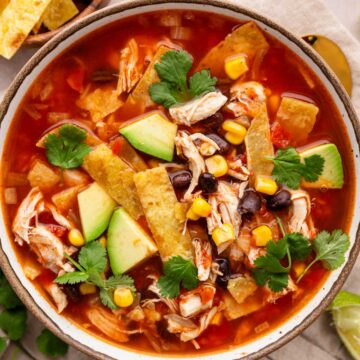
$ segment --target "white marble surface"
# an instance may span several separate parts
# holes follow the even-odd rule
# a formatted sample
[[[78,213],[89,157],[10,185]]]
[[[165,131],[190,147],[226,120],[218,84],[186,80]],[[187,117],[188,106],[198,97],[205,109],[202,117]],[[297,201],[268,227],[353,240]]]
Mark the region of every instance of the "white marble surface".
[[[330,14],[315,0],[261,0],[233,0],[264,13],[290,28],[299,35],[310,34],[306,29],[315,29],[318,18],[322,19],[327,16],[328,22],[332,22],[332,32],[334,40],[343,37],[345,45],[354,44],[343,29],[333,22]],[[331,325],[331,320],[329,314],[324,314],[308,329],[300,336],[279,350],[271,354],[266,358],[270,360],[346,360],[351,358],[344,349]],[[356,38],[360,41],[360,0],[324,0],[327,8],[331,10],[336,17],[352,34]],[[21,67],[35,51],[31,49],[23,49],[10,61],[0,59],[0,100],[7,87]],[[1,358],[7,360],[13,359],[22,360],[34,359],[39,360],[46,359],[37,352],[34,340],[41,330],[41,325],[31,317],[29,321],[31,330],[26,335],[22,343],[27,352],[17,352],[14,357],[14,345]],[[347,288],[360,293],[360,272],[355,270],[360,269],[359,263],[346,285]],[[309,15],[305,20],[301,20],[301,16],[295,16],[291,18],[279,15],[284,6],[293,10],[289,13],[303,12]],[[72,360],[84,360],[89,358],[79,353],[72,348],[66,358]],[[360,50],[360,46],[355,45],[356,49],[347,55],[353,55]],[[360,105],[360,96],[355,95],[354,101]],[[360,66],[354,66],[353,72],[360,72]],[[109,3],[114,3],[122,0],[113,0]],[[359,64],[354,60],[354,64]],[[315,7],[316,11],[311,10]]]

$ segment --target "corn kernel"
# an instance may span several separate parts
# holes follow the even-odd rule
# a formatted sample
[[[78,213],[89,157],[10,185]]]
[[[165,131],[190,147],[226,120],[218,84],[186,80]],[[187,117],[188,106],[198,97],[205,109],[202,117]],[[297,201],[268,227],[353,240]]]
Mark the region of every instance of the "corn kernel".
[[[223,321],[223,314],[222,312],[218,312],[218,314],[217,312],[213,318],[210,323],[211,325],[220,326]]]
[[[104,235],[100,237],[99,241],[103,248],[107,248],[106,247],[107,240],[105,235]]]
[[[77,229],[71,229],[68,234],[68,239],[71,245],[78,247],[84,246],[85,242],[84,238],[81,232]]]
[[[212,233],[212,237],[217,247],[229,241],[234,241],[235,239],[235,234],[233,226],[230,224],[224,224],[220,227],[217,227]]]
[[[255,187],[256,191],[269,195],[273,195],[278,189],[278,187],[275,181],[272,179],[271,178],[258,176],[255,180]]]
[[[271,229],[267,226],[266,225],[262,225],[252,230],[252,234],[255,239],[255,242],[256,246],[262,247],[266,246],[266,245],[273,237]]]
[[[81,283],[79,287],[79,290],[82,295],[86,295],[95,294],[97,291],[97,289],[95,285],[87,283]]]
[[[230,132],[226,132],[224,136],[226,140],[230,143],[234,145],[240,145],[244,140],[244,136],[240,136],[236,134]]]
[[[249,70],[247,63],[247,60],[245,55],[241,54],[241,55],[232,56],[229,58],[225,59],[224,68],[225,71],[227,75],[230,79],[235,80],[239,78],[242,75]]]
[[[187,218],[188,219],[194,221],[196,221],[200,219],[200,216],[194,213],[194,212],[191,207],[187,212],[186,216]]]
[[[296,278],[297,278],[302,274],[306,267],[305,263],[303,262],[298,262],[294,263],[292,268],[295,274]]]
[[[128,307],[132,305],[134,300],[134,297],[130,289],[125,287],[118,287],[114,292],[114,302],[117,306],[122,307]]]
[[[223,156],[219,155],[215,155],[206,159],[205,162],[208,171],[216,177],[220,177],[226,175],[228,171],[228,165],[225,158]]]
[[[245,137],[247,131],[245,127],[235,121],[231,120],[226,120],[222,125],[222,127],[225,131],[239,135]]]
[[[210,204],[207,201],[200,197],[196,198],[195,199],[191,207],[192,211],[197,215],[201,217],[206,217],[210,215],[212,209]]]

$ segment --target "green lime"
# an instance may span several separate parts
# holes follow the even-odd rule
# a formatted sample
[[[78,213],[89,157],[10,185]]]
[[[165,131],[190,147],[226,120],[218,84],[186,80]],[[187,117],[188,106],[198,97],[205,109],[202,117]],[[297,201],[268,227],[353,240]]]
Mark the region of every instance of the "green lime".
[[[344,344],[355,360],[360,360],[360,296],[346,291],[341,291],[335,298],[329,308],[331,310],[336,328],[339,335]]]

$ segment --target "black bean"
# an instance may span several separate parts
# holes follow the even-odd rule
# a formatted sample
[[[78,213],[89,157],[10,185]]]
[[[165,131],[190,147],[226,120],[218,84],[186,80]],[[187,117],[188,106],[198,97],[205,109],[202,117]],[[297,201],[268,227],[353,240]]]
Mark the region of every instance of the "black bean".
[[[76,303],[81,299],[81,295],[80,293],[79,286],[77,285],[62,285],[61,288],[71,302]]]
[[[169,173],[169,175],[171,182],[174,187],[174,188],[179,189],[184,188],[189,186],[192,178],[192,175],[190,171],[184,170],[180,170],[172,173]]]
[[[282,189],[277,192],[273,195],[266,198],[266,205],[268,209],[273,210],[280,210],[289,207],[291,204],[291,194],[286,190]]]
[[[260,195],[253,189],[247,189],[239,203],[238,210],[240,214],[254,214],[258,211],[259,211],[262,205],[262,200]]]
[[[220,150],[218,151],[220,154],[224,154],[228,152],[230,148],[230,144],[218,135],[214,133],[210,133],[205,135],[212,140],[219,146]]]
[[[217,191],[218,186],[218,182],[215,176],[209,173],[205,172],[206,173],[202,173],[199,178],[199,185],[202,190],[206,193],[213,193]]]
[[[216,282],[220,287],[225,288],[227,287],[228,281],[231,275],[230,265],[228,259],[224,258],[216,258],[215,261],[218,265],[219,263],[219,271],[224,275],[220,276],[218,274],[216,281]]]
[[[217,112],[208,118],[202,121],[202,124],[207,127],[213,130],[217,130],[221,125],[224,120],[223,115],[219,112]]]

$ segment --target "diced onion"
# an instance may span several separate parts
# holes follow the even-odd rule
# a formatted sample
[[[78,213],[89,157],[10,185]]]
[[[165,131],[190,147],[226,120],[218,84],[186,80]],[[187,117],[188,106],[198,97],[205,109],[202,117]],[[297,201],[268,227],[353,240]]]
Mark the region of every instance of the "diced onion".
[[[159,22],[161,26],[170,27],[177,27],[181,26],[181,15],[178,13],[173,14],[171,13],[165,13],[160,17],[160,21]]]
[[[36,120],[40,120],[41,118],[42,117],[40,112],[35,108],[33,104],[26,104],[23,108],[23,109],[32,119]]]
[[[17,192],[16,188],[12,188],[14,187],[10,188],[5,188],[4,192],[5,202],[6,204],[11,205],[17,204]]]
[[[264,322],[254,328],[255,333],[257,333],[257,334],[266,330],[270,327],[269,323],[267,321],[265,322]]]
[[[57,123],[57,122],[65,120],[70,118],[70,116],[68,113],[56,112],[49,112],[47,115],[47,122],[52,125]]]
[[[48,99],[52,92],[54,88],[52,82],[47,82],[45,86],[41,89],[39,96],[41,101],[44,101]]]
[[[192,34],[192,30],[190,28],[186,27],[171,27],[170,32],[170,36],[172,39],[179,40],[188,40],[190,39]]]

